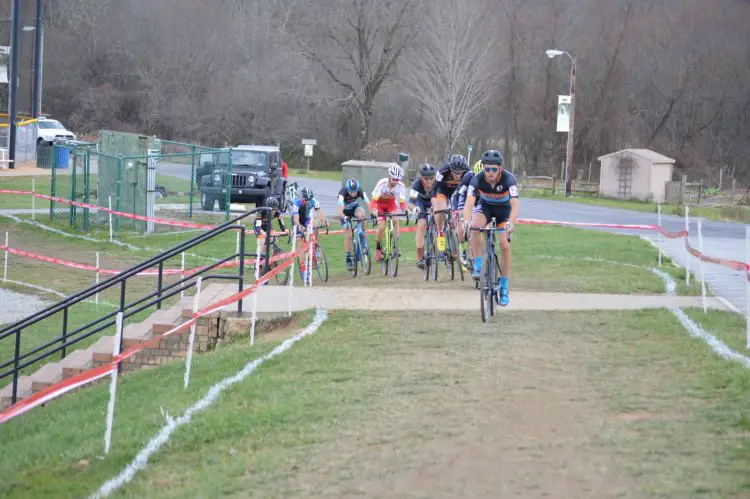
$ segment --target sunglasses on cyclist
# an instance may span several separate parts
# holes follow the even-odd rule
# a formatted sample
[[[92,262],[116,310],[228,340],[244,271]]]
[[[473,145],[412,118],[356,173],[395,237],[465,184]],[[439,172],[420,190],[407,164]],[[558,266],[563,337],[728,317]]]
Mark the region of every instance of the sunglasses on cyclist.
[[[485,172],[491,173],[495,173],[499,171],[499,167],[495,166],[484,166],[483,168]]]

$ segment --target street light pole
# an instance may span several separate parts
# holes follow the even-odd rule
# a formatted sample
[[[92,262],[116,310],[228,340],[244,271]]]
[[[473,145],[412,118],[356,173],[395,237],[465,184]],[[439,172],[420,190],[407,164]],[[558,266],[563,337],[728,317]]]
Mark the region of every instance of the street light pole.
[[[42,79],[43,57],[43,0],[36,0],[35,44],[34,57],[34,71],[32,106],[32,114],[33,118],[38,118],[41,113],[41,99]]]
[[[574,154],[574,132],[575,118],[576,96],[576,58],[567,52],[559,50],[547,50],[546,54],[551,59],[559,55],[567,55],[571,62],[571,71],[569,95],[571,96],[570,117],[569,126],[566,149],[566,169],[565,173],[566,179],[565,195],[569,198],[572,194],[572,181],[571,170]]]

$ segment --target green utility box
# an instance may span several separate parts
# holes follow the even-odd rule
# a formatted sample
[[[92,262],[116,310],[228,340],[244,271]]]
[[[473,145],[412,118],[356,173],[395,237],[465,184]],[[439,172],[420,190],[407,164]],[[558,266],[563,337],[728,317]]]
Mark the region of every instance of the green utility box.
[[[388,176],[388,168],[395,163],[372,161],[349,160],[342,163],[342,178],[341,185],[343,188],[345,181],[349,178],[354,178],[360,181],[363,190],[368,197],[370,197],[375,186],[380,179]],[[406,185],[406,178],[404,180]],[[407,192],[409,186],[407,185]]]
[[[155,138],[143,135],[131,133],[102,130],[100,133],[98,155],[98,177],[97,188],[99,204],[107,207],[110,196],[113,210],[139,215],[147,216],[148,151],[159,148]],[[115,228],[125,227],[145,232],[147,226],[146,222],[119,217],[115,217]],[[108,215],[105,211],[98,211],[99,223],[106,223]]]

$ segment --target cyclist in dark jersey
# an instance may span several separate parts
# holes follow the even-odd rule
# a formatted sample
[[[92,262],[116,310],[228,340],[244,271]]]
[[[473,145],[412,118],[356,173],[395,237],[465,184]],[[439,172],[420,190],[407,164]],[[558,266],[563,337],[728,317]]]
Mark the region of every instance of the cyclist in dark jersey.
[[[502,228],[509,236],[513,231],[519,212],[519,196],[517,182],[512,173],[502,168],[502,154],[496,150],[489,150],[482,156],[483,171],[473,177],[468,189],[464,209],[465,225],[471,218],[471,226],[475,228],[485,227],[491,219],[495,217],[497,227]],[[511,261],[510,243],[506,237],[500,237],[501,258],[500,303],[503,307],[509,304],[508,280],[510,271]],[[474,232],[471,237],[472,250],[474,257],[474,267],[472,275],[475,280],[480,278],[484,254],[485,234],[481,232]]]
[[[452,201],[453,209],[459,212],[463,217],[463,212],[469,187],[471,182],[475,175],[473,171],[469,170],[464,175],[451,200]],[[466,243],[471,235],[470,231],[466,231],[466,224],[459,223],[457,226],[457,234],[461,249],[461,263],[468,272],[473,265],[473,262],[468,262],[466,258]]]
[[[454,155],[438,172],[436,175],[435,195],[432,201],[432,205],[435,210],[444,210],[449,208],[449,201],[456,190],[465,172],[469,170],[467,162],[465,157],[461,155]],[[443,227],[445,214],[436,214],[434,219],[439,230]]]
[[[422,164],[419,169],[419,178],[415,179],[410,191],[409,202],[409,208],[414,212],[417,219],[416,240],[417,266],[421,269],[425,267],[424,256],[424,238],[427,226],[427,219],[428,213],[431,207],[431,200],[434,195],[435,179],[437,171],[431,164]]]
[[[358,203],[359,199],[364,200],[368,205],[370,201],[361,188],[360,182],[353,178],[346,180],[345,186],[338,192],[338,213],[343,228],[348,229],[349,225],[348,218],[364,218],[365,214],[364,210]],[[351,231],[346,229],[344,243],[345,255],[347,270],[352,266],[351,244],[352,236]]]

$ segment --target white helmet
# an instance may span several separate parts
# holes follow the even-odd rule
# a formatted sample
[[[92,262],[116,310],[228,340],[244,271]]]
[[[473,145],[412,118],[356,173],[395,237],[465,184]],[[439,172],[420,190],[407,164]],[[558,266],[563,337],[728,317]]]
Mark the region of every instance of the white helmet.
[[[395,164],[391,166],[390,166],[388,170],[388,174],[390,178],[395,179],[399,181],[403,179],[404,175],[404,171],[403,170],[399,165]]]

